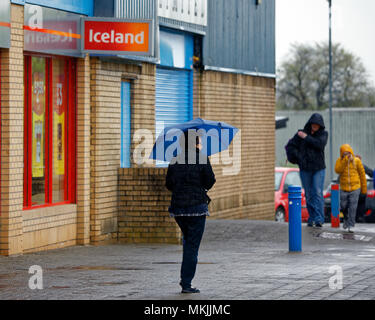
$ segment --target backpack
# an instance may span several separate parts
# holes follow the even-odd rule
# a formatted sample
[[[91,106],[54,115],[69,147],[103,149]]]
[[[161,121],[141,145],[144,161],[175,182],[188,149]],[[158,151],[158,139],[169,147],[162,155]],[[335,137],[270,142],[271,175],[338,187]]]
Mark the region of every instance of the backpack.
[[[288,142],[285,146],[286,155],[287,157],[287,161],[288,161],[293,164],[298,164],[298,159],[296,155],[296,145],[292,142],[293,138],[288,141]]]

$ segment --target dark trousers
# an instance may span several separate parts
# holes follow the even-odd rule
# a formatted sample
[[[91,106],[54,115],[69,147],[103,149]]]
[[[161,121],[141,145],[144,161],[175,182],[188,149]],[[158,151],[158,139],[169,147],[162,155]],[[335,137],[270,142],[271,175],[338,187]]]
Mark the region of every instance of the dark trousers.
[[[190,288],[192,280],[195,274],[198,261],[198,252],[205,226],[206,216],[190,216],[174,217],[181,230],[183,235],[183,256],[181,268],[181,284],[183,288]]]
[[[366,199],[367,195],[365,194],[360,194],[359,198],[358,203],[356,214],[356,222],[365,222],[365,214],[367,210],[366,209]],[[344,218],[344,222],[347,218],[348,220],[348,211],[346,207],[343,211]]]
[[[359,222],[364,222],[365,220],[365,214],[367,210],[366,209],[366,199],[367,195],[365,194],[360,194],[357,208],[356,217],[356,221]]]

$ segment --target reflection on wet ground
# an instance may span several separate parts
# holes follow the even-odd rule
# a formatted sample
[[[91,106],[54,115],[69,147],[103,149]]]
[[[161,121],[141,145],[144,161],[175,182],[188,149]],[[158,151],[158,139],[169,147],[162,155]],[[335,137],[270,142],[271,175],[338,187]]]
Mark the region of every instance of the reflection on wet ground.
[[[369,242],[373,237],[368,236],[364,235],[360,235],[352,233],[339,233],[323,232],[319,232],[314,235],[314,236],[320,238],[328,239],[341,240],[352,240]]]

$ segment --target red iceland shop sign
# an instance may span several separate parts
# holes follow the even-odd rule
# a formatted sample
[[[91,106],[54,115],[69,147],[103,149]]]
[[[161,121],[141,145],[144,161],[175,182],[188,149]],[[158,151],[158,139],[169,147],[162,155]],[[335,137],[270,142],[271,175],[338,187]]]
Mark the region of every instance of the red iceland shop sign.
[[[84,52],[108,54],[126,54],[151,56],[153,52],[153,37],[152,22],[147,20],[137,21],[112,20],[107,20],[92,18],[85,18],[83,22],[83,33],[84,35],[82,48]]]

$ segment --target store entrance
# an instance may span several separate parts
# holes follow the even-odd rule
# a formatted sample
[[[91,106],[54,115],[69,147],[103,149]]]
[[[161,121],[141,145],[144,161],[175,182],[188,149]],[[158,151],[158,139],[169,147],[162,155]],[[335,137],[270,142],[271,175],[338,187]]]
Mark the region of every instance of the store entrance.
[[[71,171],[74,166],[71,152],[75,145],[75,89],[75,59],[35,56],[25,56],[25,139],[24,194],[24,207],[30,207],[60,203],[70,202],[69,186],[72,182],[73,176]]]

